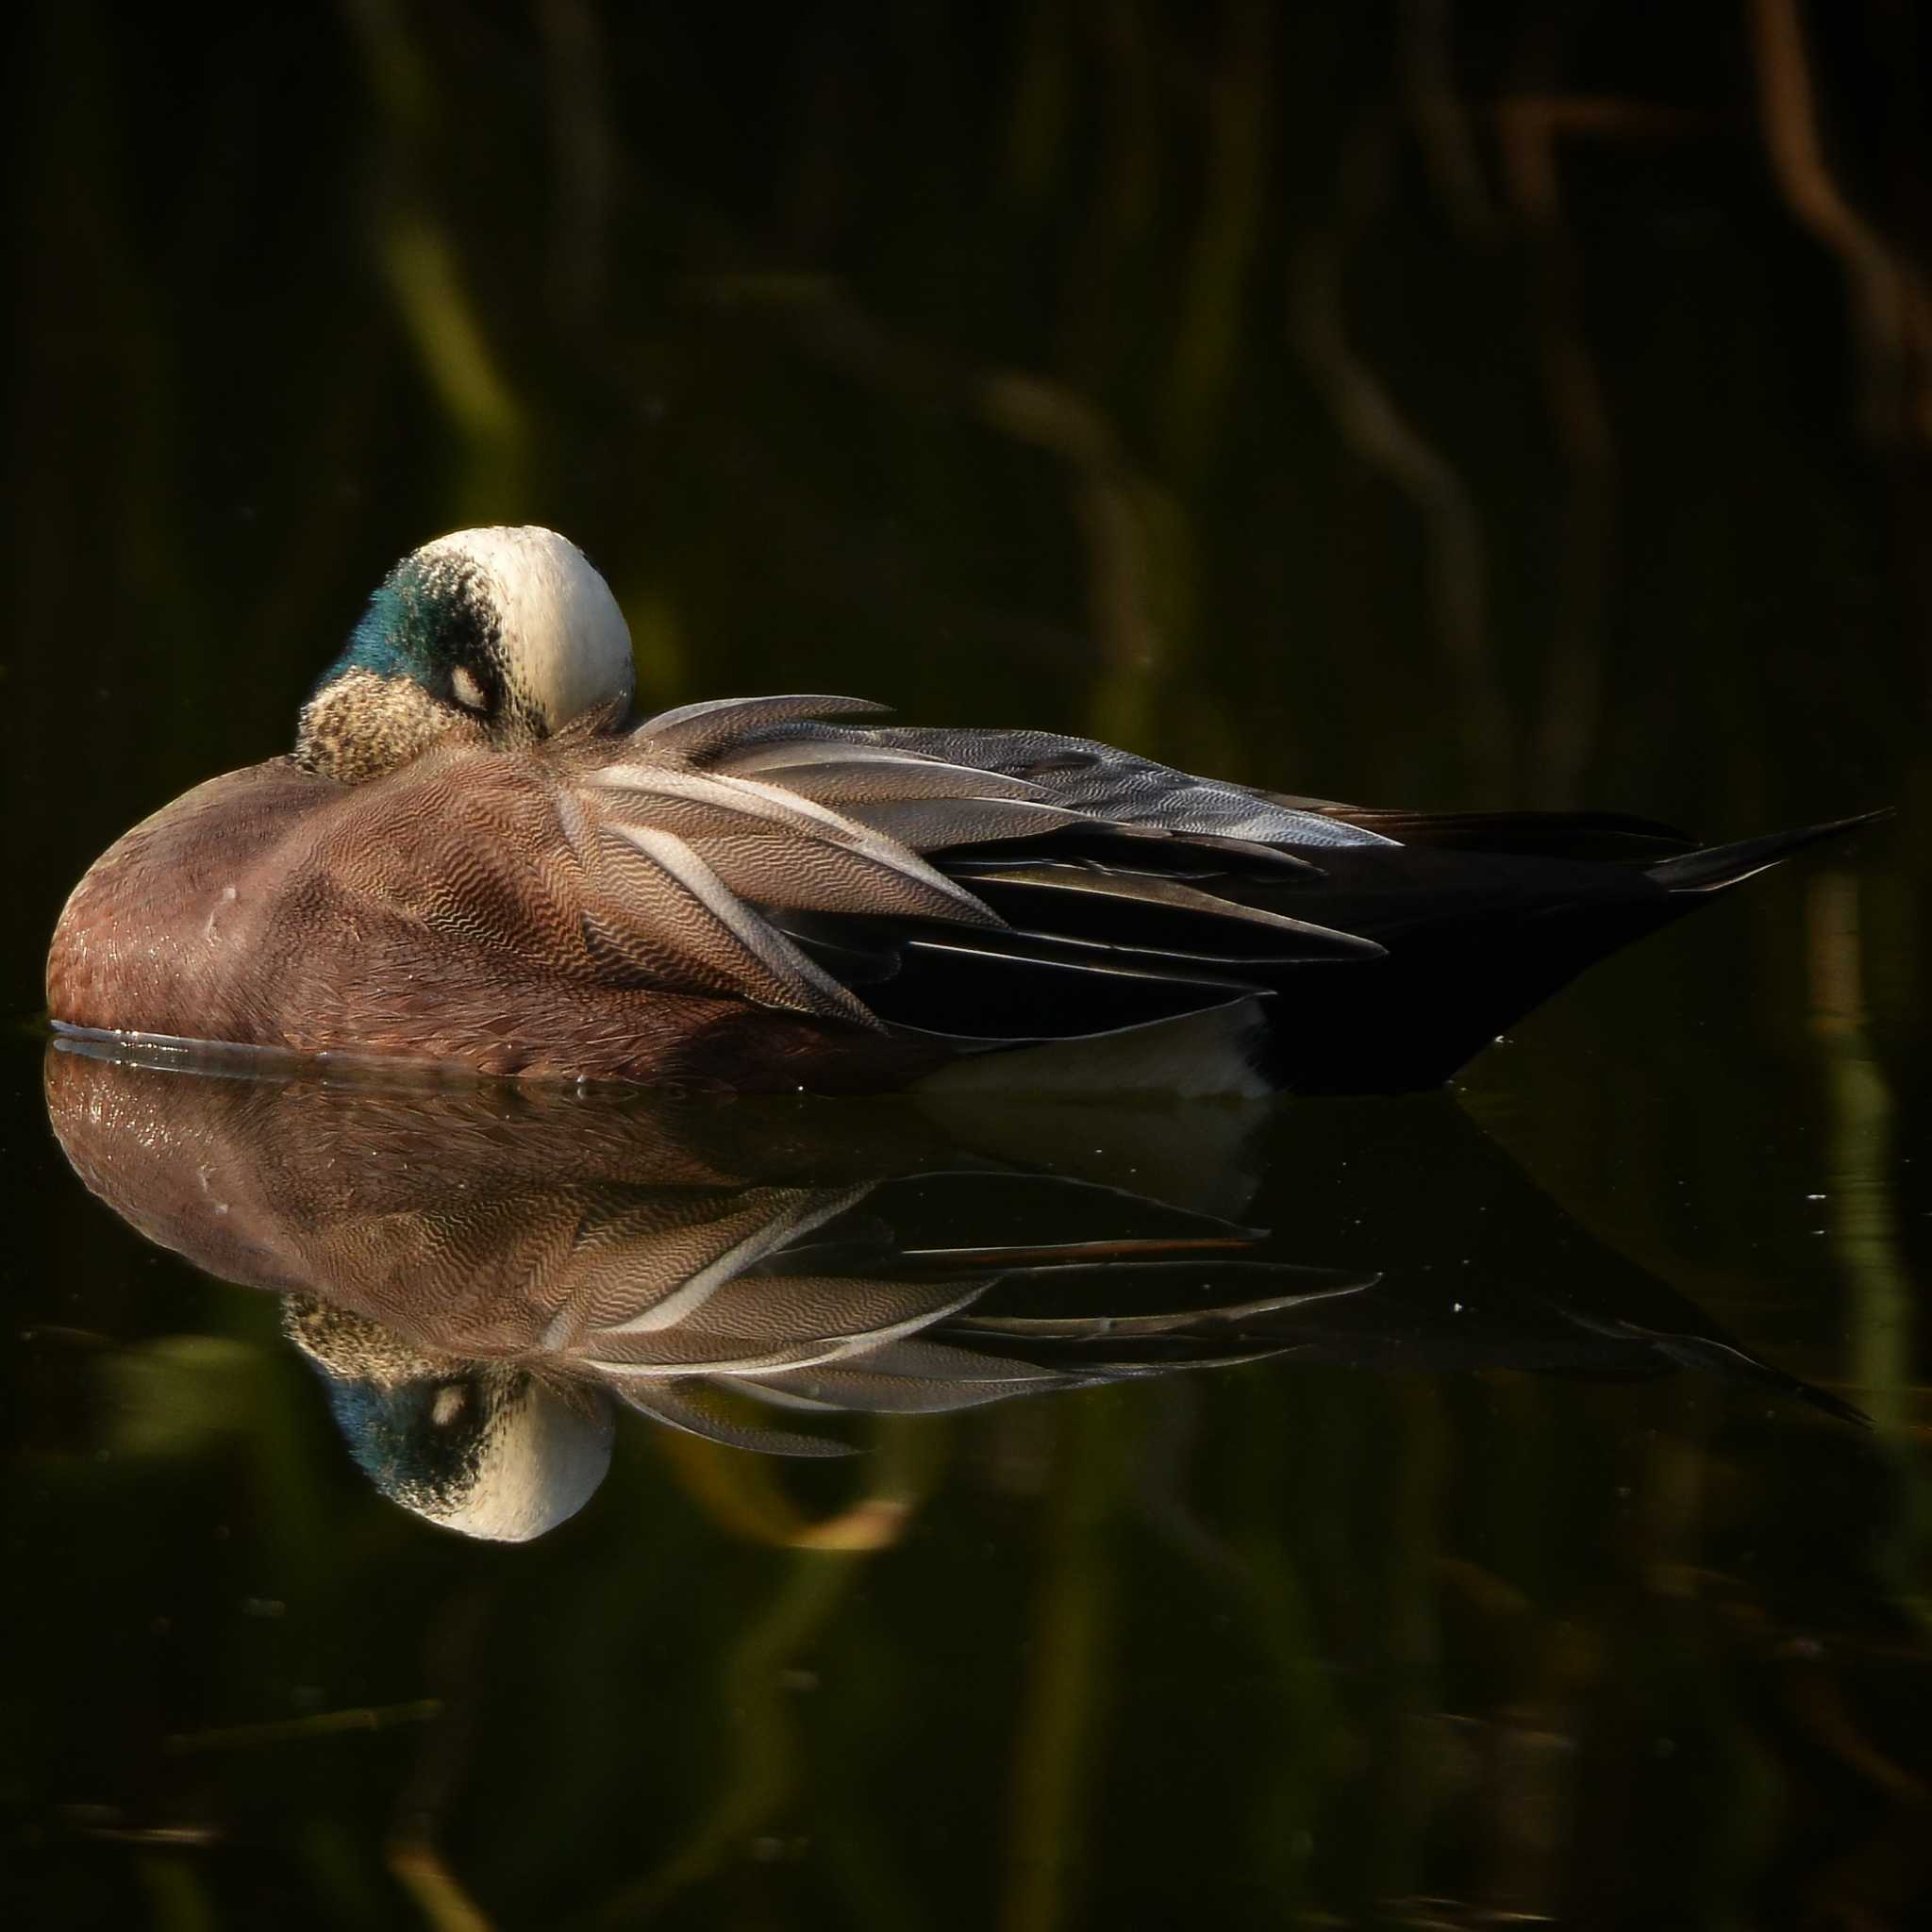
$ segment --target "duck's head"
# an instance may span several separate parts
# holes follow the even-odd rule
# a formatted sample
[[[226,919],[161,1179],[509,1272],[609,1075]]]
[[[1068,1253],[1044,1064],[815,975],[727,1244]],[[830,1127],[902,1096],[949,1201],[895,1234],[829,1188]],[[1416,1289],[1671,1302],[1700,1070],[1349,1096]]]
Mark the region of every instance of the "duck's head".
[[[511,1360],[471,1360],[430,1353],[377,1322],[299,1292],[284,1299],[283,1330],[322,1374],[331,1409],[355,1458],[382,1494],[425,1519],[480,1540],[524,1541],[541,1535],[577,1512],[600,1485],[612,1459],[613,1425],[608,1402],[592,1391],[558,1386]]]
[[[504,749],[534,743],[591,708],[628,703],[634,686],[627,625],[605,581],[573,543],[538,525],[461,530],[425,544],[398,562],[378,586],[340,657],[324,675],[301,713],[295,757],[307,768],[353,783],[383,774],[452,732]]]

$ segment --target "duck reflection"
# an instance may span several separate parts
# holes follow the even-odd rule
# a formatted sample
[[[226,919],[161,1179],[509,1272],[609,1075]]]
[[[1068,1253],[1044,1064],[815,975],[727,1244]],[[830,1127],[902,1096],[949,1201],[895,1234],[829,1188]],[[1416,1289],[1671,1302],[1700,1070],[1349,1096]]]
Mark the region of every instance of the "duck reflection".
[[[145,1236],[222,1279],[280,1293],[285,1333],[317,1369],[351,1453],[383,1493],[425,1518],[477,1538],[527,1541],[581,1509],[608,1471],[618,1405],[720,1443],[783,1456],[842,1455],[846,1444],[803,1420],[849,1413],[936,1414],[1033,1394],[1272,1357],[1398,1368],[1493,1367],[1618,1375],[1691,1365],[1774,1388],[1846,1417],[1857,1412],[1753,1357],[1679,1296],[1583,1236],[1446,1102],[1403,1115],[1407,1164],[1417,1122],[1442,1143],[1424,1163],[1459,1209],[1490,1222],[1497,1174],[1513,1189],[1557,1235],[1527,1250],[1561,1259],[1559,1293],[1473,1261],[1446,1202],[1433,1222],[1401,1195],[1355,1215],[1370,1249],[1387,1221],[1390,1268],[1314,1265],[1375,1164],[1337,1151],[1337,1126],[1391,1115],[1321,1109],[1297,1116],[1222,1106],[1101,1116],[1070,1106],[939,1117],[910,1102],[675,1098],[546,1090],[388,1088],[239,1060],[212,1065],[58,1041],[45,1061],[49,1113],[83,1183]],[[1286,1179],[1313,1205],[1307,1258],[1226,1218],[1243,1203],[1242,1148],[1257,1126],[1308,1120],[1308,1146],[1291,1141]]]

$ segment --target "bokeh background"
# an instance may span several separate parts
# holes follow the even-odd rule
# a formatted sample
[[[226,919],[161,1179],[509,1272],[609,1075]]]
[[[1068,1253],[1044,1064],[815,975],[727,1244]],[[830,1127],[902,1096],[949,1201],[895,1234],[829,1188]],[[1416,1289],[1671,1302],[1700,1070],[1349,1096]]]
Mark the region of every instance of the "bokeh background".
[[[5,79],[13,303],[6,635],[8,1086],[7,1602],[15,1630],[0,1729],[7,1860],[40,1923],[1076,1924],[1182,1907],[1221,1923],[1474,1924],[1508,1910],[1599,1923],[1905,1924],[1932,1899],[1922,1365],[1916,1294],[1932,1230],[1924,1028],[1932,617],[1932,23],[1907,0],[1371,0],[648,7],[383,0],[212,14],[51,1],[23,9]],[[718,1503],[736,1476],[636,1434],[593,1513],[533,1552],[477,1551],[401,1517],[360,1489],[265,1304],[151,1255],[87,1202],[45,1135],[36,1032],[44,942],[67,887],[119,830],[201,777],[287,747],[297,704],[393,557],[448,527],[527,520],[564,529],[603,567],[631,619],[646,703],[768,689],[853,690],[924,720],[1048,724],[1292,791],[1426,807],[1610,805],[1730,836],[1894,802],[1901,818],[1848,857],[1792,870],[1593,975],[1471,1072],[1459,1101],[1580,1222],[1882,1422],[1868,1439],[1699,1390],[1245,1372],[1187,1396],[1105,1392],[893,1439],[924,1504],[901,1546],[855,1557],[801,1546],[796,1514]],[[1176,1414],[1200,1435],[1182,1484],[1242,1580],[1146,1532],[1149,1466]],[[1307,1173],[1267,1182],[1257,1219],[1292,1219]]]

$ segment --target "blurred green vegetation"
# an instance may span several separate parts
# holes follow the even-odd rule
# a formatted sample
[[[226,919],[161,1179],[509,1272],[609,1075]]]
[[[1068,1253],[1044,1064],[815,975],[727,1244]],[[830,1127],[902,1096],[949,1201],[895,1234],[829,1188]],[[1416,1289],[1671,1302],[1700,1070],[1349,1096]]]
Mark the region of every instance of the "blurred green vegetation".
[[[1795,1370],[1848,1390],[1885,1423],[1869,1440],[1685,1379],[1631,1389],[1271,1369],[1011,1408],[919,1433],[921,1504],[879,1548],[792,1546],[852,1504],[851,1478],[675,1458],[638,1427],[592,1510],[531,1550],[464,1546],[364,1492],[267,1306],[148,1254],[84,1199],[45,1138],[31,1053],[8,1066],[6,1603],[16,1672],[0,1707],[0,1861],[30,1924],[1052,1925],[1126,1922],[1471,1924],[1498,1913],[1690,1925],[1912,1924],[1932,1901],[1923,1276],[1931,1208],[1924,1010],[1932,390],[1924,18],[1887,0],[1651,8],[1091,0],[769,10],[369,0],[214,18],[52,0],[25,9],[6,81],[16,237],[7,704],[13,1012],[29,1022],[60,896],[119,830],[201,777],[286,746],[299,698],[394,555],[466,522],[543,521],[585,543],[631,615],[647,701],[791,687],[876,694],[920,717],[1094,728],[1173,760],[1306,791],[1425,806],[1604,803],[1737,834],[1892,800],[1904,814],[1844,871],[1780,878],[1595,974],[1472,1073],[1464,1100],[1579,1217]],[[1308,1174],[1274,1174],[1256,1216],[1291,1225]]]

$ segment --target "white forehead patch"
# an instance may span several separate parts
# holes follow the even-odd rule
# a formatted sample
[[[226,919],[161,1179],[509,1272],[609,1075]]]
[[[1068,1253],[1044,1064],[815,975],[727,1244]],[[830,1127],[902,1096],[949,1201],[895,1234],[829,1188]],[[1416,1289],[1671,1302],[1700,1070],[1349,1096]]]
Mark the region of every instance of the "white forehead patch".
[[[495,526],[454,532],[423,546],[417,555],[425,559],[458,558],[468,564],[489,585],[497,611],[510,681],[541,708],[552,731],[591,708],[632,695],[634,676],[630,638],[624,617],[605,581],[575,545],[558,534],[540,526]]]
[[[611,1458],[615,1427],[608,1406],[584,1408],[526,1375],[519,1387],[500,1391],[500,1407],[482,1443],[471,1484],[461,1495],[429,1505],[409,1504],[425,1516],[465,1535],[483,1540],[521,1542],[539,1537],[578,1511],[604,1480]]]

